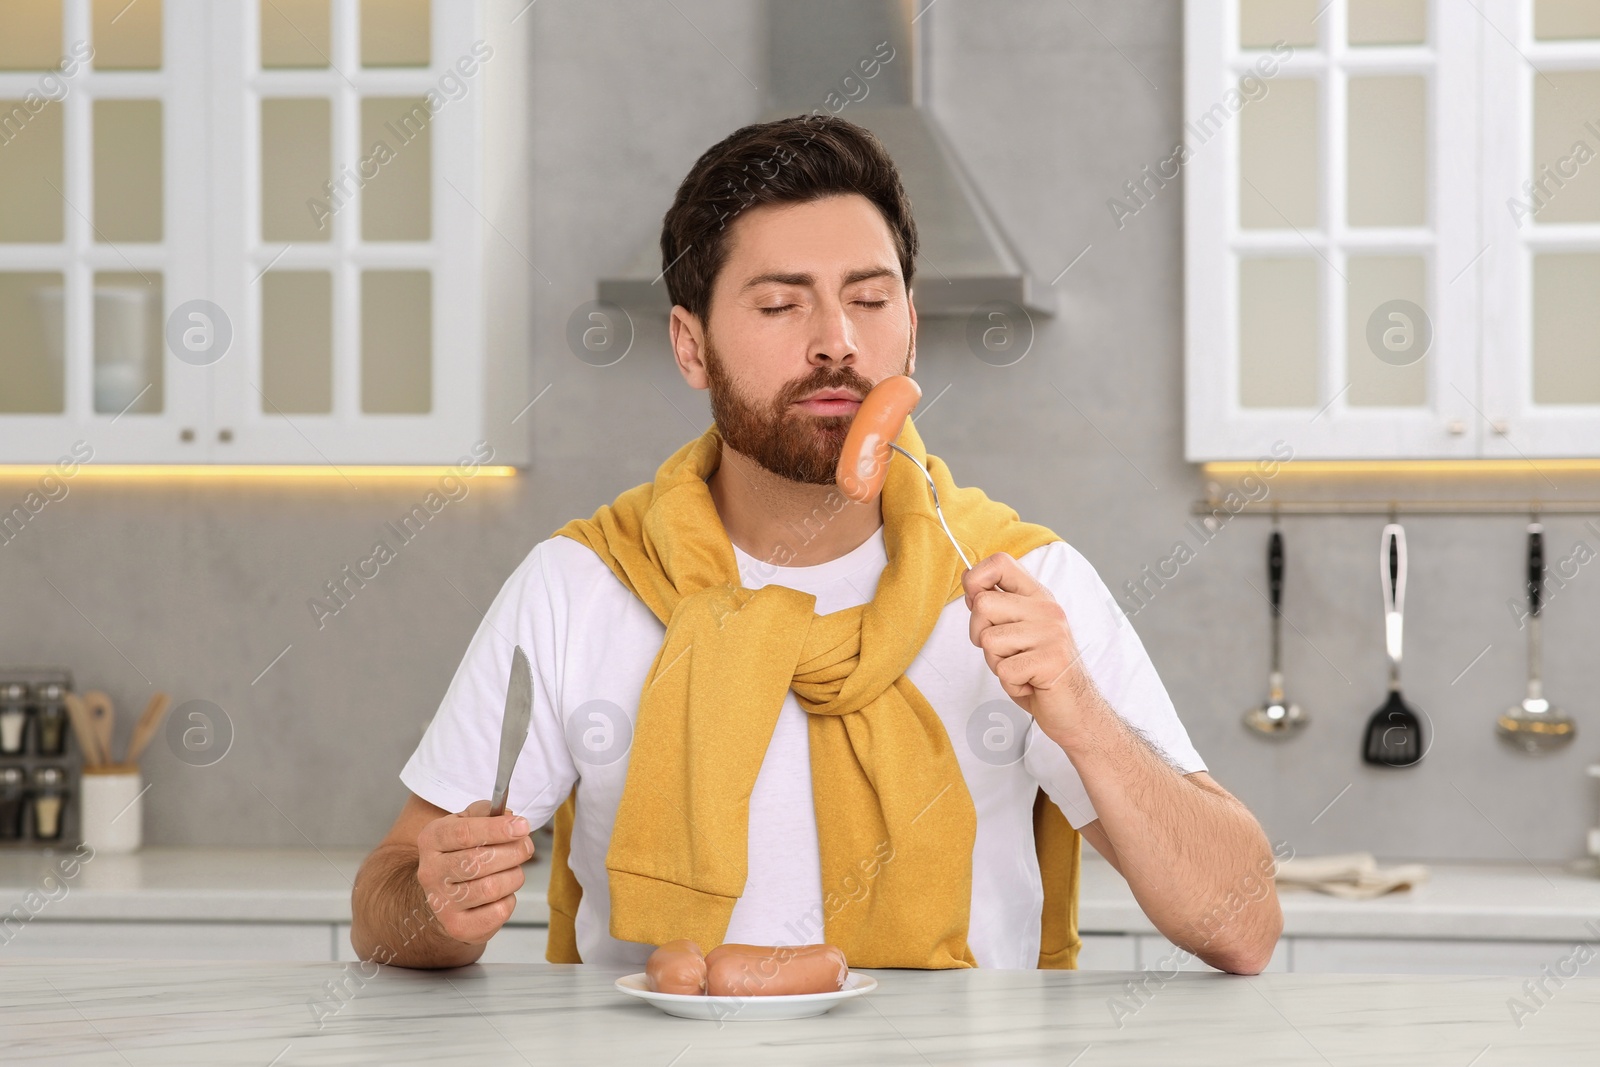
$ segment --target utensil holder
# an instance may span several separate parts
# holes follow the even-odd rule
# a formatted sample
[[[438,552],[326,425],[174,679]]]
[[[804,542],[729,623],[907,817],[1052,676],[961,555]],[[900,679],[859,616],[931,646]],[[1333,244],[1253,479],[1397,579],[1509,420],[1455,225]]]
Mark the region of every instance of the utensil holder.
[[[121,854],[137,851],[142,843],[142,801],[144,786],[138,767],[133,765],[112,765],[104,767],[84,767],[80,787],[80,823],[82,840],[98,853]]]

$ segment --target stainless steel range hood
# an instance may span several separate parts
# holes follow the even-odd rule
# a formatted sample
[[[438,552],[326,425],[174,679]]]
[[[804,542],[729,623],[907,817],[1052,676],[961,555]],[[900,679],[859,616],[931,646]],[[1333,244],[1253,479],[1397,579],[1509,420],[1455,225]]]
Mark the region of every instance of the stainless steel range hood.
[[[929,0],[767,0],[768,53],[762,121],[824,110],[873,130],[893,156],[913,205],[921,247],[912,288],[919,315],[966,315],[989,301],[1008,301],[1036,314],[1054,314],[1053,291],[1030,274],[999,226],[932,116],[924,108],[924,50],[917,13]],[[622,276],[600,279],[598,298],[632,309],[665,313],[669,309],[657,233]],[[859,62],[889,53],[880,43],[887,42],[894,52],[871,79],[862,78]]]

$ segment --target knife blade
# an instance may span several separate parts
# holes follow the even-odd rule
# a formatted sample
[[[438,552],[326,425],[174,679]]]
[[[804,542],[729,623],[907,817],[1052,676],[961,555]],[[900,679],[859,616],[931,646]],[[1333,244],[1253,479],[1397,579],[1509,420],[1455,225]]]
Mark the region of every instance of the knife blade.
[[[498,767],[492,796],[490,817],[505,814],[508,791],[513,770],[528,733],[531,716],[531,666],[520,645],[515,647],[503,718]]]

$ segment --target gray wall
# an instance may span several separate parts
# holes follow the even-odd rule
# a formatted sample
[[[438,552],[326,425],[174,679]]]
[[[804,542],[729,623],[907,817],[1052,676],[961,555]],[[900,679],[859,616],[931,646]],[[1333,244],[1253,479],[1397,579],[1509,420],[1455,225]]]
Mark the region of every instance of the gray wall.
[[[635,350],[613,368],[590,368],[565,351],[565,317],[654,236],[676,184],[701,150],[759,113],[760,99],[734,67],[760,81],[764,45],[758,8],[741,0],[543,0],[516,24],[533,37],[533,225],[524,249],[544,276],[534,293],[533,388],[552,388],[523,421],[534,435],[532,472],[516,481],[478,480],[321,630],[305,604],[428,490],[418,484],[136,484],[78,481],[0,555],[0,663],[64,662],[135,710],[154,687],[224,707],[237,734],[226,758],[211,767],[186,766],[160,741],[148,759],[147,840],[162,844],[321,845],[373,843],[405,796],[396,778],[499,584],[536,541],[640,481],[710,419],[704,398],[685,387],[668,360],[663,318],[641,319]],[[1202,479],[1182,458],[1182,187],[1174,183],[1118,232],[1104,201],[1143,165],[1171,153],[1181,121],[1181,27],[1175,2],[1079,3],[1116,50],[1070,4],[944,0],[931,10],[933,109],[1034,272],[1051,279],[1087,245],[1094,247],[1060,283],[1063,314],[1042,324],[1033,353],[1013,368],[988,367],[967,353],[958,321],[923,321],[918,374],[929,396],[955,385],[918,425],[955,474],[1075,542],[1114,589],[1172,551]],[[1407,688],[1437,729],[1429,758],[1411,770],[1379,771],[1358,762],[1361,725],[1383,695],[1384,663],[1374,562],[1380,519],[1289,519],[1287,663],[1292,692],[1315,719],[1303,737],[1276,747],[1244,734],[1238,714],[1264,695],[1267,633],[1263,588],[1264,520],[1235,519],[1133,620],[1212,773],[1302,854],[1363,848],[1391,858],[1567,858],[1577,855],[1597,802],[1582,774],[1600,736],[1593,719],[1600,581],[1588,568],[1549,604],[1549,691],[1582,718],[1583,738],[1565,753],[1537,760],[1505,751],[1491,734],[1495,714],[1521,693],[1522,638],[1504,602],[1517,594],[1523,521],[1512,518],[1408,520],[1413,559]],[[1550,521],[1552,554],[1565,555],[1584,532],[1579,519]],[[27,487],[5,482],[8,503]]]

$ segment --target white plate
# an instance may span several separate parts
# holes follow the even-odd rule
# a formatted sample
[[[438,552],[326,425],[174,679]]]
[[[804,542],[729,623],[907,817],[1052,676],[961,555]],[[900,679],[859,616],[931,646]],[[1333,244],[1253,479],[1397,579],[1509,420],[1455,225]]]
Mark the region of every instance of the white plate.
[[[740,997],[669,994],[649,990],[644,972],[625,976],[616,980],[615,987],[625,994],[648,1002],[667,1014],[682,1018],[712,1021],[771,1021],[804,1018],[824,1014],[843,1001],[871,992],[879,985],[875,978],[852,970],[847,976],[844,987],[837,991],[812,994]]]

